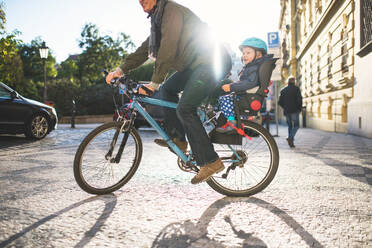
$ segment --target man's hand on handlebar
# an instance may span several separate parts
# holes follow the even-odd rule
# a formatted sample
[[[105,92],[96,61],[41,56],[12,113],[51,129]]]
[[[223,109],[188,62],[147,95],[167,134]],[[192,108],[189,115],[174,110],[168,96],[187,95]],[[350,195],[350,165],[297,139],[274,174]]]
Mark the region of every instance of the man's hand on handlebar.
[[[119,67],[114,71],[109,73],[108,73],[106,77],[106,83],[109,84],[113,81],[112,80],[120,77],[124,76],[124,75]]]
[[[143,95],[147,95],[148,96],[153,94],[154,92],[154,90],[151,86],[147,85],[142,85],[142,86],[138,88],[138,93]],[[145,88],[147,89],[144,89]]]
[[[131,82],[127,82],[130,89],[135,89],[134,92],[136,92],[142,95],[150,96],[151,95],[154,93],[155,89],[148,84],[144,85],[140,85],[140,87],[137,87],[138,84],[137,83],[133,83],[136,85],[131,84]],[[115,71],[108,73],[105,70],[104,72],[106,76],[105,80],[107,84],[111,84],[115,82],[115,79],[120,78],[125,76],[122,72],[122,70],[118,67]],[[125,81],[127,80],[125,79],[124,79]]]

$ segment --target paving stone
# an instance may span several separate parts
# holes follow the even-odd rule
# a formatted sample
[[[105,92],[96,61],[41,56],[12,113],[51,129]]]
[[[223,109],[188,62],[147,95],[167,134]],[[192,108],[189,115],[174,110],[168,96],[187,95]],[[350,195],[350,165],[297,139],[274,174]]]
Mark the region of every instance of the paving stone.
[[[20,137],[0,136],[0,247],[188,247],[372,247],[372,189],[371,162],[372,140],[356,136],[301,128],[295,140],[296,148],[289,148],[286,141],[286,126],[280,126],[277,141],[280,152],[280,165],[276,176],[271,184],[262,192],[248,198],[235,198],[225,197],[212,190],[207,184],[191,185],[190,180],[193,175],[182,171],[178,168],[175,155],[153,143],[153,139],[159,138],[152,129],[140,129],[144,152],[140,167],[130,182],[112,194],[101,196],[93,196],[82,191],[75,182],[72,167],[75,152],[80,142],[96,125],[78,125],[75,130],[66,125],[59,125],[59,129],[53,132],[41,141],[29,142]]]

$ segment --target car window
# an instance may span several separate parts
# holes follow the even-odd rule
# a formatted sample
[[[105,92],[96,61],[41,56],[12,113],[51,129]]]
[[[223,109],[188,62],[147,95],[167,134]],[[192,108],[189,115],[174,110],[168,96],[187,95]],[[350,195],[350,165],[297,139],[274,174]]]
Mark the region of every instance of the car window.
[[[0,87],[0,98],[7,99],[11,99],[10,92],[6,89],[2,87]]]

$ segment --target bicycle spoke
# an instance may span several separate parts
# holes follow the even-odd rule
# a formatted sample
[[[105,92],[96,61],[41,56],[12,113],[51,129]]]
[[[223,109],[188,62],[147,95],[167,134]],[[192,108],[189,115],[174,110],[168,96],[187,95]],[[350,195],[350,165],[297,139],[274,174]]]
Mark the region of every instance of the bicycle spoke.
[[[110,192],[124,183],[134,174],[133,165],[135,169],[139,166],[138,154],[142,153],[142,145],[136,136],[139,134],[134,134],[130,132],[119,162],[114,162],[123,138],[124,133],[118,133],[117,142],[111,143],[114,135],[119,127],[120,123],[109,123],[103,125],[101,130],[98,127],[97,131],[93,131],[91,136],[86,143],[83,150],[80,154],[80,163],[76,165],[79,171],[75,171],[75,176],[80,186],[85,190],[89,192]],[[105,157],[110,149],[112,149],[112,153],[109,159]],[[114,143],[115,147],[110,148]],[[137,147],[141,145],[140,150]]]
[[[260,126],[256,124],[250,124],[245,126],[246,132],[254,134],[251,141],[243,137],[241,145],[229,145],[231,146],[219,144],[216,150],[220,158],[222,158],[226,168],[223,174],[227,175],[227,177],[214,177],[209,181],[209,185],[217,191],[227,195],[241,196],[246,196],[261,190],[269,184],[277,170],[278,160],[274,160],[273,150],[278,158],[277,149],[275,142],[270,134]],[[234,162],[230,163],[226,160],[235,160]],[[270,146],[275,145],[275,150]],[[268,177],[271,173],[272,177]],[[272,166],[275,166],[273,171]]]

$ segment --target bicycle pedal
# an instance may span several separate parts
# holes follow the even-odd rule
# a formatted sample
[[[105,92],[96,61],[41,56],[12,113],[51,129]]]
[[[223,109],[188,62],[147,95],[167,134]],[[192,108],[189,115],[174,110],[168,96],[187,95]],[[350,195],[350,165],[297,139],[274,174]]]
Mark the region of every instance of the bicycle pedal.
[[[189,166],[190,169],[195,172],[198,173],[200,169],[196,166],[194,165]]]

